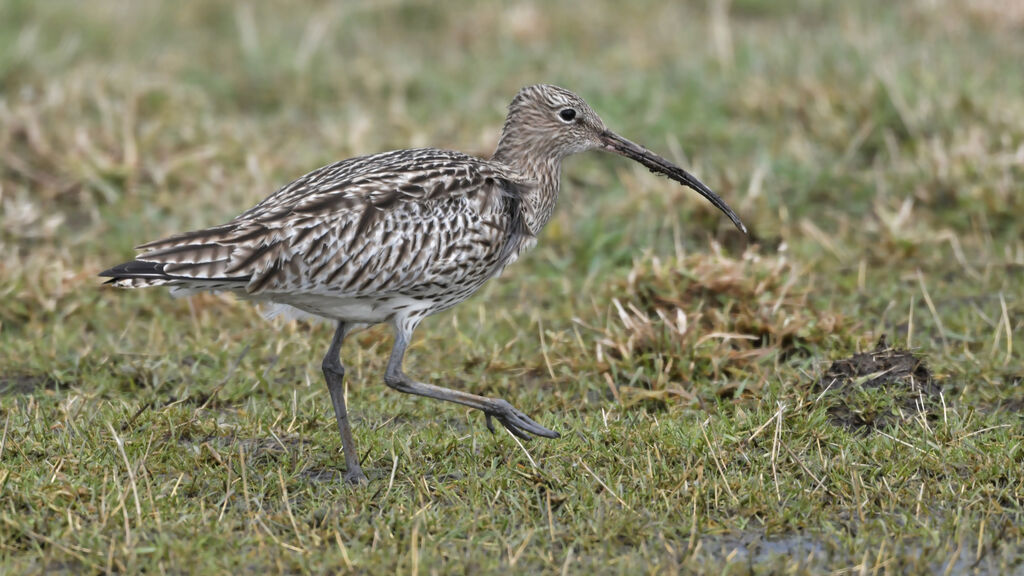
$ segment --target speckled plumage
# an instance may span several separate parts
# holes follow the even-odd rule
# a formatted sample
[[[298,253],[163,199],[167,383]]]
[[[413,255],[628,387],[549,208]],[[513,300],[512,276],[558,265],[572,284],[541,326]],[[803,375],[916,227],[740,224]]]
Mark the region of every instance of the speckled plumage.
[[[230,291],[243,298],[276,304],[339,323],[323,366],[343,441],[349,481],[366,480],[356,458],[341,386],[344,370],[337,355],[345,335],[355,327],[388,322],[395,328],[396,340],[384,382],[398,390],[468,405],[493,416],[516,435],[557,436],[505,402],[412,381],[400,368],[412,332],[423,318],[464,301],[530,247],[552,214],[557,200],[562,158],[591,149],[604,149],[627,156],[700,192],[744,228],[724,203],[691,176],[652,153],[608,131],[596,113],[578,96],[555,86],[539,85],[521,89],[511,104],[497,150],[490,161],[456,152],[429,148],[394,151],[349,159],[320,168],[292,182],[228,223],[142,245],[137,259],[103,272],[115,286],[130,288],[163,285],[177,292]]]
[[[412,149],[356,158],[329,165],[300,178],[225,225],[144,244],[136,261],[162,265],[157,275],[116,279],[114,284],[135,287],[160,284],[187,291],[212,287],[251,299],[287,305],[317,316],[363,324],[384,323],[403,310],[425,315],[445,309],[466,298],[516,257],[534,238],[522,220],[519,176],[500,165],[454,152],[434,149]]]

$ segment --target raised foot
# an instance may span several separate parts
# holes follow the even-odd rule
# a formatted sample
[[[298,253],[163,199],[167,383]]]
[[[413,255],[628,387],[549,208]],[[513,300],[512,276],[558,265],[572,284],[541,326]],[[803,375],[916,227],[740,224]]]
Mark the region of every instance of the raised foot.
[[[347,471],[344,476],[346,483],[353,485],[365,485],[369,483],[367,478],[360,468],[355,468],[355,469]]]
[[[484,409],[488,429],[493,433],[494,429],[491,419],[493,415],[500,423],[514,435],[525,440],[530,440],[530,434],[550,438],[559,438],[560,434],[541,425],[514,407],[506,401],[501,399],[496,399],[491,401],[489,408]]]

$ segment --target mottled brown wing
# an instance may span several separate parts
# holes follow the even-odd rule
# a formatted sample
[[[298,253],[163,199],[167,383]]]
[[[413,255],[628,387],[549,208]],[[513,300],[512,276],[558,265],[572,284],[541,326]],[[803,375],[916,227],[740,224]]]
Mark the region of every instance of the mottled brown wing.
[[[324,167],[293,182],[226,225],[181,235],[144,245],[137,261],[163,264],[163,271],[181,281],[214,279],[242,281],[248,293],[303,292],[348,296],[391,292],[401,294],[443,290],[446,285],[461,282],[506,256],[512,235],[521,234],[513,208],[518,201],[515,177],[501,166],[454,152],[430,149],[416,149],[358,158]]]
[[[278,238],[250,249],[239,249],[240,267],[229,272],[252,274],[247,289],[250,293],[301,292],[353,298],[376,294],[398,294],[410,296],[428,296],[432,293],[442,293],[454,286],[470,283],[475,275],[484,275],[492,269],[510,240],[505,210],[507,202],[497,185],[483,185],[468,193],[444,196],[435,200],[403,200],[380,210],[372,205],[341,211],[342,217],[328,218],[309,216],[291,220],[293,235],[266,234],[265,238]]]

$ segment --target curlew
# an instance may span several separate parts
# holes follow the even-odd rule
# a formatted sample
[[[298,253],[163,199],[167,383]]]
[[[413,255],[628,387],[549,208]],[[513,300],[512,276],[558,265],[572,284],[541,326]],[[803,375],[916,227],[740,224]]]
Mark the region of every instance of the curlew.
[[[140,245],[136,259],[100,273],[113,285],[128,288],[163,285],[175,292],[228,291],[248,300],[269,303],[283,309],[332,321],[337,325],[322,366],[339,429],[349,483],[365,482],[346,410],[340,347],[351,330],[382,323],[391,324],[395,338],[383,379],[388,386],[398,391],[465,405],[484,412],[489,430],[494,417],[515,436],[559,437],[503,399],[485,397],[417,381],[403,372],[403,359],[415,329],[423,319],[466,300],[532,246],[553,213],[558,195],[562,159],[589,150],[604,150],[625,156],[698,192],[728,216],[740,231],[747,232],[739,218],[721,198],[689,173],[648,150],[608,130],[599,116],[577,95],[552,85],[534,85],[521,89],[511,103],[495,154],[488,160],[434,148],[401,150],[353,158],[322,167],[288,184],[226,224]]]

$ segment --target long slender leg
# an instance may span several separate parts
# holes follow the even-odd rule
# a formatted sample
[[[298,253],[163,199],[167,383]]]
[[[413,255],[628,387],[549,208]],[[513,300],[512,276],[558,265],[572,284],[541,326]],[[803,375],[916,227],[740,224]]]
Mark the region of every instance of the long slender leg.
[[[343,341],[350,327],[344,322],[339,322],[331,342],[330,347],[322,363],[323,372],[331,397],[343,447],[346,464],[345,480],[352,484],[366,483],[367,479],[361,469],[357,452],[348,417],[345,403],[343,382],[345,370],[340,361],[340,349]]]
[[[404,374],[402,367],[405,352],[411,339],[412,333],[419,322],[419,318],[410,317],[397,319],[393,322],[395,341],[385,374],[385,381],[389,387],[404,393],[414,394],[464,405],[481,410],[486,414],[488,428],[493,432],[491,417],[497,418],[510,432],[523,439],[529,439],[529,434],[552,438],[560,437],[558,433],[542,426],[503,399],[494,399],[415,381]]]

